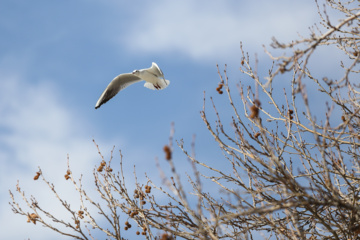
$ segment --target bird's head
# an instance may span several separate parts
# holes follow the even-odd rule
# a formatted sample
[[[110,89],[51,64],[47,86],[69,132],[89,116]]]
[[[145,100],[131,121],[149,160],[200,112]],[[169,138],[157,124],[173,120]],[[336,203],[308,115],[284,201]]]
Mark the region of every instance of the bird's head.
[[[135,75],[135,76],[139,76],[140,75],[140,71],[139,70],[135,70],[131,73]]]

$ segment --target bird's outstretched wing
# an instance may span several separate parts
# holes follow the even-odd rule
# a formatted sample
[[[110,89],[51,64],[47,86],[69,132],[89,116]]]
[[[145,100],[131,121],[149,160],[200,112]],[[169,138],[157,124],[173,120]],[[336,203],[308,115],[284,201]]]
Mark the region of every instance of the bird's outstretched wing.
[[[156,76],[160,78],[164,78],[164,74],[163,73],[156,63],[154,62],[152,62],[152,66],[147,70],[149,71],[155,75]]]
[[[134,75],[129,73],[124,73],[126,74],[121,74],[114,78],[103,92],[97,102],[95,106],[95,109],[99,108],[100,106],[108,101],[112,98],[121,90],[132,84],[137,82],[142,81],[142,79]]]

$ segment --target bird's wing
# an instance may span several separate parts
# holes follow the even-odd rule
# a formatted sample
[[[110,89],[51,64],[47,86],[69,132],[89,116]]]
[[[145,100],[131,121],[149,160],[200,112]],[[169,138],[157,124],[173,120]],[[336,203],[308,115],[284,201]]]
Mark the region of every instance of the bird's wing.
[[[152,62],[152,66],[147,70],[154,74],[158,77],[160,78],[164,78],[164,74],[163,73],[156,63],[154,62]]]
[[[108,101],[113,97],[121,90],[132,84],[142,80],[138,77],[134,75],[129,73],[124,73],[126,74],[121,74],[114,78],[103,92],[97,102],[95,106],[95,109],[99,108],[100,106]]]

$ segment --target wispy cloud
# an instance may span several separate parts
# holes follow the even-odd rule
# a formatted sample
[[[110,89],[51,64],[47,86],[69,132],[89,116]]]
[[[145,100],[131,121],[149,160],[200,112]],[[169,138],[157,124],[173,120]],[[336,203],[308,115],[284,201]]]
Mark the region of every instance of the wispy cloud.
[[[247,48],[257,49],[270,40],[273,35],[282,40],[289,40],[296,35],[298,31],[307,31],[307,27],[312,25],[317,14],[314,2],[309,1],[308,4],[283,1],[277,3],[266,1],[261,1],[257,4],[240,3],[239,1],[222,2],[214,1],[201,2],[188,1],[172,2],[164,1],[160,4],[148,4],[142,8],[140,4],[137,10],[137,16],[128,23],[128,34],[120,37],[122,44],[126,44],[132,51],[139,52],[159,53],[174,52],[185,55],[198,60],[229,58],[229,54],[239,47],[240,40],[244,42]]]
[[[33,178],[40,165],[49,180],[53,181],[60,193],[70,202],[77,202],[78,195],[71,190],[73,186],[63,178],[66,171],[67,152],[70,154],[71,164],[78,176],[83,172],[92,168],[98,158],[90,137],[83,133],[84,127],[88,122],[64,107],[54,85],[49,82],[40,82],[36,85],[25,82],[23,76],[7,75],[0,75],[1,84],[0,93],[0,113],[1,117],[0,124],[1,167],[0,174],[1,197],[0,222],[2,229],[8,229],[2,233],[2,239],[23,239],[27,237],[38,239],[54,239],[53,234],[41,231],[34,231],[34,225],[26,223],[26,218],[12,214],[8,204],[9,198],[8,189],[14,190],[18,179],[23,190],[27,193],[28,198],[32,193],[38,198],[44,207],[59,216],[63,216],[64,212],[58,206],[55,199],[50,200],[51,192],[41,181],[35,182]],[[16,198],[21,202],[20,197]]]

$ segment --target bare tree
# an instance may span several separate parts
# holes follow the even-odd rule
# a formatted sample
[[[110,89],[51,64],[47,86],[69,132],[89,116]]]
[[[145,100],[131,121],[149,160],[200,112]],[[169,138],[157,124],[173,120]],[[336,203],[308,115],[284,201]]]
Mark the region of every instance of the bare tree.
[[[221,113],[224,107],[218,108],[214,99],[209,99],[217,119],[208,119],[204,95],[204,105],[201,116],[208,130],[222,151],[227,171],[198,160],[194,154],[185,149],[181,141],[176,143],[189,160],[191,171],[187,179],[192,187],[191,193],[180,179],[172,155],[174,149],[172,132],[169,143],[164,147],[165,157],[171,170],[168,174],[159,167],[165,186],[157,186],[149,177],[144,185],[136,180],[134,193],[126,186],[122,166],[122,156],[120,152],[120,171],[114,174],[112,158],[106,162],[99,151],[102,161],[93,174],[97,191],[106,204],[101,204],[92,199],[83,188],[81,180],[76,182],[69,165],[65,178],[70,180],[80,195],[81,209],[74,209],[56,193],[55,188],[43,175],[40,168],[34,180],[41,177],[72,217],[72,221],[58,219],[40,206],[35,198],[27,198],[18,185],[16,192],[21,195],[28,210],[23,210],[10,190],[13,212],[27,217],[29,222],[38,223],[62,234],[77,239],[94,239],[92,228],[100,230],[110,239],[122,239],[125,234],[123,230],[130,230],[132,224],[138,227],[136,234],[151,239],[174,239],[178,237],[186,239],[250,239],[262,237],[268,239],[357,239],[360,232],[360,152],[360,117],[359,72],[358,65],[360,58],[359,43],[360,9],[357,1],[341,1],[327,0],[324,6],[317,5],[321,23],[313,26],[309,37],[302,37],[287,44],[273,39],[272,48],[283,49],[286,55],[275,56],[265,48],[273,62],[267,76],[259,76],[257,69],[257,59],[253,65],[248,54],[241,48],[242,57],[240,70],[243,75],[252,79],[253,83],[245,87],[241,81],[235,89],[230,85],[225,66],[222,72],[218,66],[220,81],[217,91],[227,97],[229,106],[233,113],[231,118],[223,117]],[[333,80],[326,76],[316,77],[308,63],[318,49],[336,47],[346,60],[338,63],[344,73],[341,78]],[[310,97],[307,87],[312,84],[317,86],[317,97],[324,100],[324,116],[313,106],[318,104]],[[88,207],[90,204],[107,219],[107,226],[102,226]],[[325,11],[330,8],[343,16],[336,24]],[[205,185],[217,188],[220,195],[210,194],[202,189]],[[286,87],[280,90],[275,87],[278,80]],[[52,223],[66,226],[65,231],[55,227]],[[126,217],[126,222],[120,222],[120,214]],[[167,201],[159,200],[159,194],[163,194]],[[238,96],[242,102],[232,100]],[[234,89],[239,94],[231,94]],[[159,229],[163,234],[157,236]],[[280,91],[283,100],[278,97]]]

